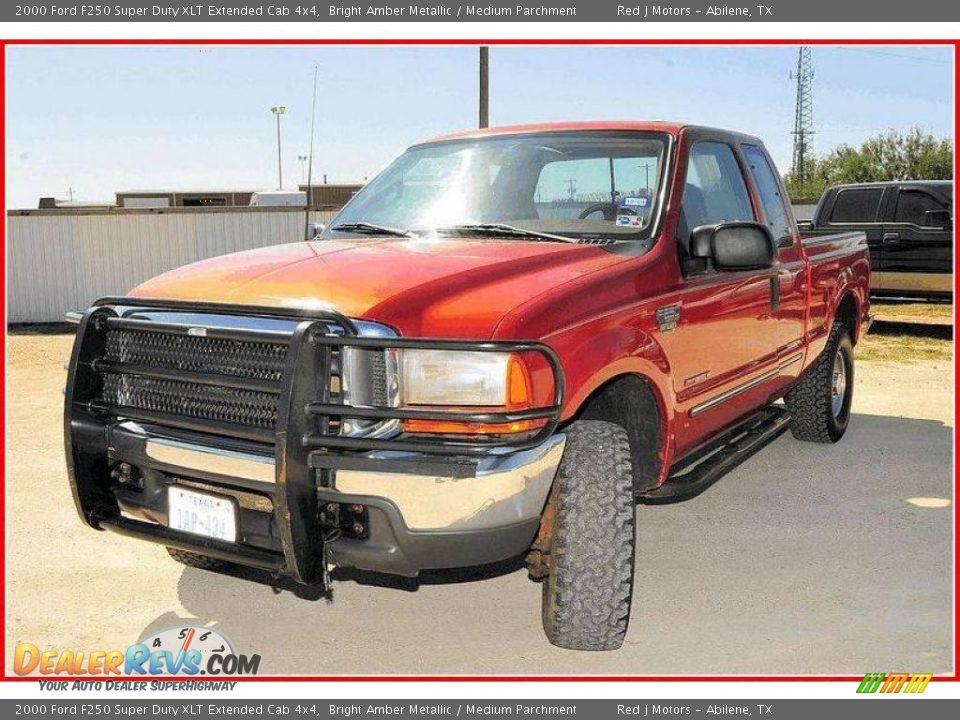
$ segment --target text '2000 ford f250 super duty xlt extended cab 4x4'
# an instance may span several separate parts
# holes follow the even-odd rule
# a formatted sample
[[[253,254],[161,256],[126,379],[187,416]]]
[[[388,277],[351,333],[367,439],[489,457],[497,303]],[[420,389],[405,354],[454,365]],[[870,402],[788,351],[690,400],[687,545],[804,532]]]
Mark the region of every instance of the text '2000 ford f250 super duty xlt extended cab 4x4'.
[[[531,577],[542,582],[543,626],[552,644],[583,650],[617,649],[625,636],[634,588],[635,502],[668,502],[695,494],[788,426],[801,441],[835,442],[848,426],[853,381],[853,350],[869,318],[869,260],[862,232],[801,239],[776,171],[760,140],[734,132],[656,122],[608,122],[509,127],[445,137],[412,147],[353,198],[317,239],[214,258],[166,273],[137,287],[128,297],[101,299],[82,316],[69,369],[65,418],[66,452],[77,509],[86,525],[167,545],[175,558],[200,568],[238,562],[310,584],[326,583],[337,565],[413,577],[423,570],[480,565],[526,554]]]

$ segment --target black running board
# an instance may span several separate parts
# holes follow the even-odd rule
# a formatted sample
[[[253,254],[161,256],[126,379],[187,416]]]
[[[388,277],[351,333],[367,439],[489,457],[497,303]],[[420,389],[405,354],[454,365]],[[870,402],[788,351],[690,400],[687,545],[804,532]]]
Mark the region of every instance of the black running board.
[[[783,407],[770,406],[724,433],[676,464],[667,480],[659,487],[644,495],[640,500],[650,504],[664,504],[683,501],[699,495],[723,476],[775,439],[787,429],[791,417]]]

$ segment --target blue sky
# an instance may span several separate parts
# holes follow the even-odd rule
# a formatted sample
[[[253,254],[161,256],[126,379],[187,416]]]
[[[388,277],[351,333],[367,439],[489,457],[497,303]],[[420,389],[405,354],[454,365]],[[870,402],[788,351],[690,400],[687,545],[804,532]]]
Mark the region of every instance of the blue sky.
[[[466,47],[217,47],[15,47],[7,49],[7,207],[36,207],[39,196],[65,198],[72,187],[75,200],[111,199],[116,190],[209,187],[274,188],[277,182],[275,121],[268,108],[283,103],[290,109],[283,122],[285,186],[293,187],[302,175],[298,155],[307,153],[313,65],[320,67],[314,177],[327,173],[330,182],[359,180],[371,176],[408,145],[434,135],[476,125],[476,48]],[[492,124],[578,119],[670,119],[737,129],[762,136],[783,171],[789,166],[795,89],[788,76],[797,59],[795,47],[497,47],[491,48],[491,120]],[[906,130],[915,125],[941,136],[952,136],[952,64],[950,48],[895,47],[817,47],[813,49],[815,152],[827,151],[841,142],[853,144],[888,128]]]

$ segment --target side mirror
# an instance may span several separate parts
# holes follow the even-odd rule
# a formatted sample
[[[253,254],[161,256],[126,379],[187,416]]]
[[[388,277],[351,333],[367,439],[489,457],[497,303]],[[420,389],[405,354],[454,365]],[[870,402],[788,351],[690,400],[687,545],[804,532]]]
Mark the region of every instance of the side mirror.
[[[730,222],[714,225],[699,226],[693,230],[691,240],[691,253],[694,257],[711,260],[716,269],[732,271],[769,268],[775,263],[776,255],[775,242],[768,228],[761,224],[753,222]]]
[[[950,229],[952,226],[952,218],[949,210],[941,209],[929,210],[924,213],[923,220],[923,226]]]
[[[308,223],[305,240],[308,241],[318,239],[320,235],[325,229],[325,225],[321,223]]]

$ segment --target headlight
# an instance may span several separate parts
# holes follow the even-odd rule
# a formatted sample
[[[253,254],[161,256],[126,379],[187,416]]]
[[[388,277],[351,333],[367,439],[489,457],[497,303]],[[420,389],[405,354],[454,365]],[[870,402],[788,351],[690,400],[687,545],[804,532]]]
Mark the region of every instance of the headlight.
[[[508,370],[513,356],[508,353],[478,352],[461,352],[446,350],[432,350],[404,349],[400,358],[401,396],[404,405],[484,406],[493,407],[508,405]]]
[[[520,354],[497,352],[403,349],[399,358],[399,366],[401,405],[406,407],[441,406],[449,410],[474,408],[474,412],[494,412],[517,411],[532,408],[534,400],[530,370]],[[401,423],[405,432],[441,434],[507,434],[531,431],[543,426],[545,419],[515,419],[500,423],[462,422],[454,419],[448,420],[407,419]]]

